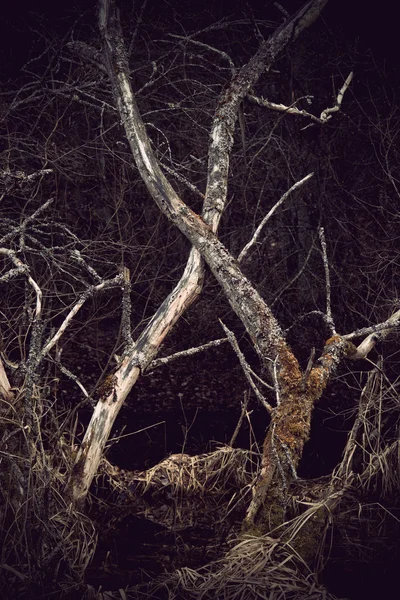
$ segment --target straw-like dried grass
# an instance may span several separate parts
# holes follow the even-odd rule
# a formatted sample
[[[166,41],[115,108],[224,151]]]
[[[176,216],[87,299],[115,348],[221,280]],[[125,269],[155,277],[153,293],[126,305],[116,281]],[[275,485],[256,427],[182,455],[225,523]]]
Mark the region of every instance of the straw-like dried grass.
[[[27,427],[21,400],[3,401],[0,417],[1,459],[2,464],[0,508],[2,553],[0,564],[0,584],[4,598],[33,597],[49,584],[65,598],[77,596],[95,600],[140,598],[240,600],[333,599],[333,595],[315,582],[327,560],[352,560],[369,564],[392,543],[400,524],[396,508],[388,509],[389,502],[394,505],[399,484],[400,458],[398,437],[399,407],[396,386],[387,382],[380,368],[371,372],[361,395],[358,412],[341,463],[332,475],[313,481],[296,480],[290,487],[290,502],[287,507],[288,521],[265,536],[234,537],[229,551],[223,546],[218,558],[196,569],[183,567],[146,585],[109,592],[84,585],[85,572],[93,556],[97,540],[96,529],[88,517],[74,510],[63,492],[73,466],[76,449],[73,445],[74,428],[59,428],[56,414],[47,406],[48,416]],[[122,471],[104,459],[101,472],[121,500],[121,515],[130,510],[145,517],[176,531],[199,522],[199,515],[203,500],[211,499],[220,510],[219,519],[228,519],[233,506],[247,497],[257,477],[258,455],[248,451],[223,446],[210,453],[193,456],[175,453],[147,471]],[[44,412],[38,390],[34,399],[38,412]],[[170,505],[164,499],[172,497],[176,500]]]
[[[0,571],[0,587],[3,598],[34,597],[41,594],[49,585],[62,593],[82,582],[87,567],[93,556],[97,541],[97,533],[90,519],[73,508],[64,491],[68,474],[71,470],[73,461],[73,447],[66,441],[73,436],[59,430],[55,416],[49,407],[47,418],[27,426],[23,398],[17,398],[15,402],[2,401],[0,408],[1,469],[0,474],[0,542],[1,548]],[[34,397],[29,399],[39,414],[44,410],[39,390],[35,389]]]

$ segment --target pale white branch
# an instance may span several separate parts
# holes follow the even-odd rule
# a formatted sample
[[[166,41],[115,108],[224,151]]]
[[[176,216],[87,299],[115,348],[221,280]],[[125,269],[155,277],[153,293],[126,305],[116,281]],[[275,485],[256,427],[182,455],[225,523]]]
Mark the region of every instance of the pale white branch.
[[[152,361],[147,370],[153,370],[162,366],[164,366],[174,361],[179,359],[188,357],[207,350],[212,347],[216,347],[228,341],[228,338],[220,338],[222,339],[213,340],[207,343],[197,347],[174,353],[174,354],[169,356],[156,359]]]
[[[333,336],[336,332],[332,316],[331,305],[331,288],[329,266],[326,241],[323,227],[319,227],[319,235],[322,252],[324,269],[325,275],[326,299],[326,322],[329,326]]]
[[[120,274],[111,280],[104,281],[98,285],[89,287],[81,296],[70,311],[57,331],[44,347],[41,352],[41,358],[48,354],[49,352],[59,340],[74,317],[89,297],[102,290],[113,286],[120,285],[123,281],[123,274]]]
[[[2,360],[0,356],[0,398],[1,396],[7,401],[11,401],[13,397],[10,384],[6,373],[4,368]]]
[[[220,322],[225,332],[229,341],[237,356],[244,373],[251,387],[257,398],[267,411],[271,414],[273,410],[273,408],[266,400],[252,380],[251,370],[243,354],[240,349],[234,334],[225,325],[221,320]]]
[[[400,309],[399,309],[385,321],[375,325],[368,327],[362,328],[348,334],[343,335],[342,337],[347,340],[351,340],[355,338],[376,333],[380,333],[379,339],[385,338],[389,331],[400,325]]]
[[[61,357],[62,349],[60,348],[56,356],[56,361],[57,366],[60,370],[63,373],[75,383],[81,390],[85,398],[89,398],[89,394],[86,389],[80,381],[78,377],[72,373],[72,372],[62,365],[61,361]]]
[[[248,95],[248,99],[252,102],[260,106],[280,112],[305,117],[312,120],[314,122],[320,124],[324,124],[332,118],[332,113],[337,112],[340,110],[344,95],[352,80],[353,76],[353,72],[350,73],[338,94],[334,106],[324,109],[318,117],[303,109],[298,109],[295,105],[288,106],[281,103],[277,103],[252,95],[253,94]],[[305,99],[309,100],[311,96],[306,96]]]
[[[299,181],[292,185],[290,189],[286,191],[270,210],[258,226],[251,239],[246,245],[240,253],[238,259],[240,263],[247,254],[251,248],[257,241],[260,236],[262,230],[266,224],[276,211],[283,203],[288,197],[291,193],[300,187],[310,179],[313,175],[313,173],[309,173],[309,174]]]
[[[325,122],[331,118],[331,114],[335,112],[339,111],[342,103],[344,94],[348,88],[352,80],[353,76],[353,72],[350,72],[345,82],[339,92],[337,96],[336,103],[332,108],[328,108],[321,112],[320,119],[321,122]]]
[[[4,282],[5,281],[18,274],[26,274],[28,282],[34,290],[36,297],[35,320],[39,320],[41,316],[42,306],[42,292],[40,288],[36,282],[29,273],[29,267],[22,262],[17,256],[15,251],[5,248],[0,248],[0,253],[8,256],[16,268],[10,271],[1,278]]]

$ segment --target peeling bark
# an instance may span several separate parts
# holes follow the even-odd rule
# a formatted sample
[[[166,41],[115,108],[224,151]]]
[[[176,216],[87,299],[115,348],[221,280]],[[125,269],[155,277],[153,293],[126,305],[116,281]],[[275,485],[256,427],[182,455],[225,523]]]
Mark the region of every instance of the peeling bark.
[[[256,523],[262,531],[270,530],[283,523],[288,488],[292,480],[297,477],[296,472],[302,455],[305,443],[309,440],[312,412],[315,404],[321,396],[330,378],[343,358],[349,351],[348,342],[338,335],[327,340],[324,350],[315,367],[311,369],[306,381],[296,359],[290,349],[285,344],[280,346],[278,357],[278,369],[279,403],[272,413],[270,427],[264,444],[260,476],[254,491],[252,501],[248,509],[244,523],[244,529],[251,529]],[[258,514],[263,504],[275,506],[274,514]]]
[[[210,224],[187,207],[178,196],[164,175],[154,155],[130,84],[129,69],[118,13],[112,0],[100,0],[99,24],[104,43],[104,60],[111,80],[116,101],[136,165],[152,197],[160,209],[187,237],[205,260],[224,291],[232,307],[243,323],[261,359],[268,368],[276,360],[278,385],[282,396],[280,406],[274,411],[272,427],[266,441],[259,490],[265,490],[257,495],[261,502],[274,476],[275,468],[285,463],[284,455],[288,454],[286,461],[295,470],[308,434],[314,397],[303,389],[303,378],[297,360],[286,344],[282,331],[271,310],[241,271],[238,263],[219,240]],[[316,18],[327,0],[312,0],[274,32],[267,41],[263,42],[254,57],[241,70],[221,96],[214,116],[209,153],[208,178],[203,215],[210,222],[215,224],[225,207],[230,153],[232,147],[234,130],[240,104],[249,90],[282,50],[298,36],[300,32]]]
[[[130,84],[129,69],[118,13],[113,0],[100,0],[99,26],[104,42],[105,63],[111,80],[116,101],[130,146],[138,169],[151,195],[161,210],[184,234],[198,250],[223,288],[233,308],[245,326],[261,358],[268,365],[276,358],[279,344],[284,344],[283,333],[270,309],[241,271],[237,262],[219,240],[210,226],[198,215],[188,208],[176,193],[162,172],[153,152]],[[241,101],[263,72],[270,67],[277,55],[300,34],[303,29],[311,24],[328,0],[311,0],[261,44],[259,50],[241,70],[221,96],[214,116],[209,154],[208,179],[203,216],[209,216],[209,210],[214,211],[212,222],[221,214],[225,204],[230,152],[232,147],[234,130]]]
[[[211,132],[206,193],[201,217],[193,212],[176,193],[163,173],[155,157],[130,84],[129,68],[118,13],[113,0],[100,0],[99,25],[103,41],[104,63],[111,81],[116,103],[137,168],[151,196],[161,210],[191,242],[193,247],[184,275],[175,290],[164,302],[148,327],[125,356],[123,363],[100,391],[100,398],[79,454],[72,479],[73,499],[83,501],[97,467],[112,424],[124,399],[139,375],[154,357],[162,340],[185,309],[200,292],[202,280],[201,257],[205,260],[224,291],[233,309],[242,321],[261,359],[276,379],[277,405],[271,412],[271,425],[264,444],[261,471],[245,521],[245,528],[261,522],[264,531],[267,521],[269,529],[283,522],[288,487],[296,472],[305,444],[309,437],[313,406],[321,396],[329,379],[343,357],[360,358],[372,348],[377,338],[371,336],[356,349],[346,336],[336,335],[327,341],[323,352],[316,365],[303,373],[295,356],[286,343],[283,333],[271,310],[241,271],[239,264],[215,235],[226,202],[229,162],[235,127],[241,102],[262,73],[270,67],[277,55],[317,18],[327,0],[311,0],[272,34],[268,40],[262,43],[258,51],[233,79],[220,98],[215,112]]]

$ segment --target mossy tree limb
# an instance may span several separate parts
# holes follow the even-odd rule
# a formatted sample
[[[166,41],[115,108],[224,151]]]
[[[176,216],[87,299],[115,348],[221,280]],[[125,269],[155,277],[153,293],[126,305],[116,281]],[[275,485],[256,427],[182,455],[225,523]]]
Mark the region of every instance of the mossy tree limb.
[[[150,195],[160,209],[180,230],[189,240],[209,266],[234,310],[244,325],[262,361],[276,379],[277,405],[271,415],[272,421],[264,446],[261,471],[246,518],[246,525],[254,524],[260,508],[271,493],[271,503],[277,507],[284,504],[287,487],[295,475],[305,444],[309,438],[312,412],[315,403],[321,396],[330,377],[344,355],[353,353],[349,341],[338,335],[329,339],[316,365],[304,374],[301,370],[297,359],[287,344],[282,330],[271,309],[243,273],[239,264],[217,237],[216,228],[205,217],[211,209],[220,216],[226,205],[230,156],[239,107],[243,99],[262,73],[269,68],[275,59],[318,15],[326,3],[326,0],[311,0],[274,32],[266,41],[262,42],[258,51],[231,81],[219,98],[212,123],[208,159],[207,183],[202,217],[189,208],[174,190],[162,171],[151,146],[131,85],[129,67],[117,9],[113,0],[100,0],[100,29],[104,43],[104,61],[112,84],[114,95],[136,165]],[[277,508],[274,524],[283,519],[283,511]]]
[[[246,515],[244,529],[252,529],[256,524],[260,531],[269,531],[283,523],[288,488],[296,473],[305,445],[309,438],[310,434],[312,412],[315,404],[321,396],[328,382],[341,360],[349,351],[349,343],[342,336],[337,335],[327,340],[323,352],[316,365],[310,371],[306,380],[293,353],[287,345],[283,343],[279,346],[276,375],[279,401],[271,416],[271,423],[264,443],[260,476],[253,492],[253,498]],[[264,504],[276,504],[274,511],[265,508],[260,510]]]

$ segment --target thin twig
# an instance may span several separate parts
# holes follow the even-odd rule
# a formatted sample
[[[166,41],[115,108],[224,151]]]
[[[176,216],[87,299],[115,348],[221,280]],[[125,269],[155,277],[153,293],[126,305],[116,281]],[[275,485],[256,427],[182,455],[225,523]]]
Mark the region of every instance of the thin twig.
[[[177,352],[167,357],[158,358],[152,361],[146,370],[146,374],[162,366],[164,366],[176,360],[190,356],[191,356],[209,349],[209,348],[216,347],[228,341],[228,338],[220,338],[222,339],[213,340],[207,343],[200,346],[188,349],[183,351]]]
[[[275,204],[263,219],[257,228],[253,235],[253,236],[240,253],[238,259],[240,263],[249,251],[252,246],[256,243],[260,235],[262,230],[268,221],[273,215],[275,212],[288,197],[291,193],[308,181],[313,175],[313,173],[309,173],[309,174],[299,181],[292,185],[290,189],[283,194],[283,195]]]
[[[57,331],[47,343],[40,353],[40,358],[42,358],[49,353],[49,352],[61,337],[68,326],[72,321],[73,318],[88,299],[98,292],[121,284],[123,278],[123,274],[120,274],[109,280],[105,280],[101,283],[95,286],[90,286],[83,292],[78,300],[70,311]]]
[[[244,373],[249,383],[257,398],[264,407],[270,413],[272,414],[273,408],[266,400],[257,387],[254,383],[252,379],[249,366],[243,354],[240,349],[236,339],[232,331],[229,330],[221,320],[220,321],[221,325],[226,333],[228,339],[238,358]]]
[[[233,434],[228,444],[231,448],[235,442],[243,422],[244,418],[247,413],[247,407],[249,402],[250,396],[249,392],[245,392],[244,395],[244,399],[241,405],[242,410],[237,424]]]
[[[85,398],[89,398],[89,394],[86,389],[80,381],[78,377],[68,369],[61,363],[61,358],[62,348],[59,348],[56,353],[55,363],[62,373],[66,375],[70,379],[80,388]]]
[[[334,322],[332,317],[331,304],[331,285],[330,280],[329,265],[327,253],[327,248],[325,236],[323,227],[319,227],[319,236],[322,250],[324,269],[325,273],[326,291],[326,321],[329,326],[331,330],[333,336],[336,332]]]
[[[382,333],[386,330],[390,330],[400,325],[400,310],[398,310],[385,321],[378,324],[372,326],[359,329],[351,333],[343,335],[343,339],[350,340],[354,338],[372,334],[373,333],[382,332],[380,337],[384,337],[387,333]]]
[[[290,288],[303,273],[304,272],[312,253],[314,249],[314,243],[310,248],[304,261],[301,267],[294,277],[286,284],[282,287],[276,295],[274,299],[271,303],[271,307],[273,307],[285,291]],[[325,314],[322,316],[325,318]]]
[[[169,34],[170,37],[179,39],[187,43],[191,43],[196,45],[202,48],[218,54],[225,60],[229,63],[232,77],[235,77],[237,72],[235,65],[230,56],[225,52],[208,44],[192,39],[188,38],[188,37],[175,34]]]
[[[277,406],[281,405],[280,404],[280,393],[278,377],[277,370],[277,356],[274,361],[273,372],[274,384],[276,399]]]
[[[0,248],[0,253],[8,256],[15,266],[17,268],[9,270],[0,280],[5,281],[18,274],[26,274],[28,282],[35,291],[36,299],[35,319],[38,320],[41,318],[42,306],[42,292],[40,288],[36,282],[31,276],[29,267],[22,262],[18,257],[15,251],[10,249],[4,248]]]
[[[276,111],[308,118],[314,122],[322,125],[329,121],[332,117],[332,113],[338,112],[340,110],[344,95],[352,80],[353,76],[353,72],[350,72],[345,82],[339,91],[334,106],[324,109],[318,117],[303,109],[299,109],[293,105],[288,106],[281,103],[277,103],[249,94],[248,99],[252,102],[260,106]],[[304,96],[306,97],[296,99],[296,102],[303,99],[309,101],[313,98],[310,96]]]

